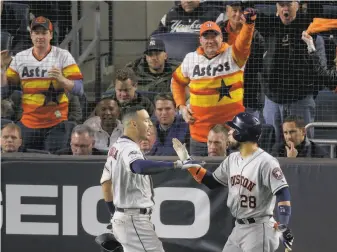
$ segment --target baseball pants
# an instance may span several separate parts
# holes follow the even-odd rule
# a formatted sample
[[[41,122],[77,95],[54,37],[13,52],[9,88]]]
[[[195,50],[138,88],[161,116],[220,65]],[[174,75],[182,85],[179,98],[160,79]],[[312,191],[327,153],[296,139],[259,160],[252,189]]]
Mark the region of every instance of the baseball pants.
[[[113,233],[118,242],[122,244],[124,252],[164,252],[162,244],[155,232],[154,227],[150,219],[150,215],[146,214],[134,214],[118,212],[115,212],[112,221],[112,225]]]
[[[274,229],[274,221],[263,221],[259,222],[250,224],[239,224],[236,222],[231,234],[228,239],[222,252],[275,252],[279,245],[279,241],[280,233]]]

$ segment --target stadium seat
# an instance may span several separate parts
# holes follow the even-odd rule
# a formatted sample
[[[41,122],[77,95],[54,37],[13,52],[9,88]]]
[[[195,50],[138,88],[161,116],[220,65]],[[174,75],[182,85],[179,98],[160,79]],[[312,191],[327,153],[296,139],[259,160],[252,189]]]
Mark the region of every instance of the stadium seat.
[[[337,4],[332,5],[330,4],[323,4],[323,14],[322,16],[326,17],[324,18],[329,18],[336,19],[337,17]]]
[[[2,118],[1,119],[1,130],[6,124],[11,123],[12,123],[14,122],[8,119]]]
[[[71,135],[73,129],[77,124],[76,122],[70,121],[63,121],[62,123],[64,127],[64,137],[63,137],[61,146],[57,146],[59,147],[52,150],[49,150],[51,153],[59,149],[61,149],[69,147],[70,143]]]
[[[10,50],[12,46],[12,40],[13,38],[10,33],[9,33],[5,31],[1,31],[1,51],[6,50]]]
[[[260,139],[258,143],[260,148],[261,148],[266,151],[266,152],[271,153],[273,145],[274,145],[275,141],[275,130],[273,126],[268,124],[263,124],[262,127],[262,131]]]
[[[272,4],[255,4],[255,8],[258,9],[258,13],[261,13],[267,16],[275,16],[276,11],[276,7],[275,3],[270,3]]]
[[[30,6],[27,4],[23,4],[10,2],[6,1],[3,7],[6,12],[6,13],[11,14],[13,15],[12,19],[16,19],[13,21],[19,21],[18,26],[19,27],[11,27],[12,29],[10,30],[14,30],[18,32],[28,32],[26,27],[29,27],[30,21],[29,17],[30,10]]]
[[[336,122],[337,120],[337,94],[336,94],[329,90],[323,90],[318,93],[318,94],[316,98],[316,113],[315,122]],[[322,128],[315,128],[314,138],[319,139],[337,139],[337,131],[336,129]]]
[[[199,36],[198,34],[190,33],[161,33],[159,34],[155,34],[150,37],[152,37],[160,39],[164,41],[166,50],[167,53],[169,58],[172,58],[177,60],[182,61],[187,53],[195,51],[196,49],[199,45]]]

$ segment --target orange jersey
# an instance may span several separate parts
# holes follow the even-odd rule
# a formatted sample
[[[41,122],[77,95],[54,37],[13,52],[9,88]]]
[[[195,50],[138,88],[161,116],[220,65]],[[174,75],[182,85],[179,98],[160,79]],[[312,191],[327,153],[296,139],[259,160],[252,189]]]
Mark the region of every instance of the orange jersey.
[[[190,127],[191,137],[195,140],[201,142],[206,142],[208,133],[212,126],[216,124],[222,124],[227,121],[232,120],[234,116],[245,110],[243,103],[243,77],[244,65],[248,58],[250,51],[250,47],[254,30],[254,25],[244,25],[233,46],[229,46],[227,43],[223,43],[217,55],[211,59],[205,58],[203,49],[200,47],[194,52],[187,54],[182,63],[176,70],[173,75],[172,82],[172,91],[177,106],[185,105],[185,88],[188,84],[190,93],[190,107],[193,112],[193,117],[197,120]]]
[[[54,66],[61,69],[63,74],[67,79],[74,80],[79,80],[83,78],[79,68],[71,54],[66,50],[52,46],[50,51],[43,59],[39,60],[33,55],[33,48],[25,50],[17,54],[12,61],[6,73],[8,79],[20,79],[23,93],[22,98],[22,104],[23,112],[21,121],[26,127],[33,128],[48,128],[56,125],[63,121],[68,119],[68,98],[63,87],[60,86],[55,80],[48,77],[48,71]]]

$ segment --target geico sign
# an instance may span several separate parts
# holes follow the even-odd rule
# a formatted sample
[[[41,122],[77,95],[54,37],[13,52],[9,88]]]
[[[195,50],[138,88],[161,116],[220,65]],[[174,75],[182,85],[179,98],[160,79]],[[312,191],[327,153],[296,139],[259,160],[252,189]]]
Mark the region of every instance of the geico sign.
[[[56,205],[50,204],[22,204],[20,200],[24,197],[43,197],[60,198],[59,204],[61,204],[62,214],[59,219],[62,224],[62,235],[77,235],[79,227],[78,220],[78,201],[80,203],[81,223],[84,229],[88,234],[96,236],[102,233],[106,226],[106,223],[100,223],[97,219],[97,204],[102,198],[101,187],[97,186],[91,187],[85,190],[80,201],[78,197],[78,186],[62,186],[62,195],[58,195],[59,190],[59,186],[45,185],[6,185],[6,200],[4,208],[6,209],[6,234],[49,235],[60,235],[59,222],[22,222],[20,217],[24,215],[53,216],[60,215],[56,211]],[[197,238],[201,237],[207,233],[210,225],[210,203],[208,195],[202,190],[194,188],[164,187],[159,187],[155,189],[155,200],[156,204],[152,217],[158,236],[164,238]],[[166,225],[161,222],[160,217],[160,207],[163,202],[169,200],[188,201],[193,203],[195,211],[195,219],[192,225]],[[2,226],[2,212],[1,214],[1,228]]]

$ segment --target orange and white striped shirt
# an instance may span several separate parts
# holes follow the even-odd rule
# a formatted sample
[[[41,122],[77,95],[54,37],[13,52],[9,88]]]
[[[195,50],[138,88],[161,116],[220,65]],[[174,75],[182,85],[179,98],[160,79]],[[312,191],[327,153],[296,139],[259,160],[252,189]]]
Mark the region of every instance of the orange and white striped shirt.
[[[173,94],[177,107],[181,105],[185,105],[185,87],[189,85],[190,97],[190,107],[193,112],[193,116],[196,120],[194,124],[190,124],[191,137],[195,140],[201,142],[206,142],[208,133],[212,126],[216,124],[223,124],[227,121],[232,120],[234,116],[245,110],[243,103],[243,79],[244,65],[249,57],[252,38],[254,30],[254,25],[247,25],[245,24],[233,45],[229,46],[227,43],[223,43],[217,55],[210,60],[206,57],[201,46],[194,52],[187,54],[182,63],[174,72],[171,85]]]
[[[33,48],[27,49],[15,55],[6,73],[8,79],[20,79],[23,93],[22,98],[22,104],[23,112],[21,121],[26,127],[33,128],[48,128],[56,125],[63,121],[68,119],[68,98],[63,87],[58,84],[56,80],[48,77],[48,72],[53,66],[61,69],[65,78],[72,80],[80,80],[83,78],[79,68],[69,51],[53,46],[52,45],[49,52],[43,59],[37,59],[33,52]]]

